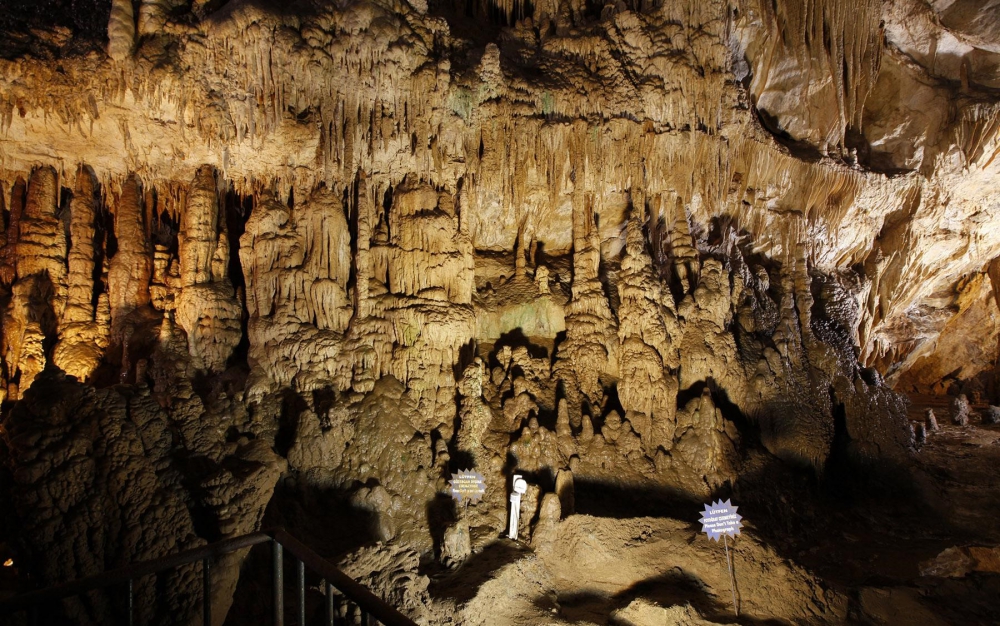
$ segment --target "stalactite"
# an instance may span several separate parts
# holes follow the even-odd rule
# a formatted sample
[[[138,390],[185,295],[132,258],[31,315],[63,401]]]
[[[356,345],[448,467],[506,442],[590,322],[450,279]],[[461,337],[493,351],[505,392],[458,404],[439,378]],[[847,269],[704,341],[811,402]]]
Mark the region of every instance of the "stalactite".
[[[70,234],[71,244],[68,261],[68,278],[69,288],[64,321],[68,323],[94,321],[94,290],[93,277],[96,257],[94,243],[97,213],[97,184],[92,170],[86,166],[80,166],[77,172],[73,195],[70,205]]]
[[[366,174],[362,169],[356,180],[358,199],[357,214],[356,251],[354,267],[355,279],[355,309],[354,313],[356,318],[364,318],[371,315],[370,294],[370,281],[372,277],[372,263],[370,250],[373,232],[374,213],[372,205],[372,193],[377,199],[378,193],[373,191],[368,183]]]
[[[778,123],[795,138],[812,142],[824,153],[830,150],[846,151],[847,131],[862,129],[864,105],[877,80],[882,52],[881,4],[874,0],[847,2],[843,0],[810,0],[803,2],[797,1],[756,2],[756,10],[762,14],[771,36],[764,39],[760,49],[752,51],[750,56],[754,69],[751,87],[759,106],[777,118]],[[827,76],[824,87],[791,107],[792,102],[782,85],[787,84],[789,73]]]
[[[67,288],[66,277],[66,258],[68,250],[65,229],[58,216],[59,188],[58,177],[54,169],[45,167],[34,170],[29,180],[17,247],[19,279],[41,274],[51,283],[53,296],[49,304],[56,319],[61,317],[64,309]]]
[[[135,174],[130,174],[122,187],[114,213],[114,233],[117,243],[117,251],[111,259],[108,274],[108,287],[112,321],[116,326],[132,311],[144,306],[150,302],[150,286],[152,270],[152,255],[149,243],[145,235],[146,231],[142,201],[141,183]]]
[[[6,243],[2,251],[2,261],[0,261],[0,281],[8,285],[13,283],[17,275],[17,248],[20,235],[20,224],[23,212],[27,185],[23,178],[19,176],[11,187],[10,204],[10,211],[7,229]]]
[[[198,169],[190,188],[187,198],[187,205],[181,216],[181,230],[178,236],[182,286],[188,286],[210,282],[212,277],[212,260],[216,250],[219,221],[219,202],[214,167],[206,165]]]
[[[122,61],[131,56],[135,43],[135,27],[132,0],[113,0],[108,28],[108,54],[114,61]]]
[[[1000,151],[1000,106],[976,104],[962,109],[959,122],[956,126],[956,141],[962,152],[967,164],[979,164],[983,167],[987,166],[995,160]]]

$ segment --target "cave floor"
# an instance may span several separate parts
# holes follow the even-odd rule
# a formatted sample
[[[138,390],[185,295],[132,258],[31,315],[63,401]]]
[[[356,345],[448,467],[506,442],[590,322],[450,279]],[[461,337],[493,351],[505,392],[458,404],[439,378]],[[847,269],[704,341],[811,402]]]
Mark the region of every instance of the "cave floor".
[[[747,453],[742,476],[730,494],[744,516],[743,534],[731,543],[739,616],[735,615],[723,545],[707,540],[698,523],[701,504],[637,490],[596,490],[577,485],[576,512],[547,528],[535,526],[534,535],[521,543],[499,538],[478,542],[475,552],[456,570],[425,560],[419,572],[429,577],[429,623],[492,625],[615,624],[625,626],[732,624],[1000,624],[1000,437],[1000,426],[981,424],[978,405],[970,426],[955,426],[948,419],[947,398],[912,397],[911,420],[922,420],[925,408],[935,408],[941,427],[887,480],[855,475],[847,482],[832,482],[839,472],[817,478],[812,472],[795,470],[759,449]],[[334,514],[347,504],[301,500],[294,489],[276,496],[264,525],[284,525],[326,555],[335,558],[370,540],[364,518],[347,525]],[[266,614],[269,598],[269,554],[263,550],[251,552],[228,624],[255,623],[251,616]],[[939,555],[954,549],[987,548],[962,568]],[[936,558],[939,576],[921,574]]]
[[[734,615],[723,547],[699,532],[697,508],[677,503],[673,514],[651,516],[648,505],[642,516],[628,517],[628,505],[615,495],[622,516],[610,516],[608,502],[577,501],[577,512],[540,537],[537,528],[529,546],[500,539],[474,555],[455,572],[431,571],[433,596],[456,601],[464,624],[707,624],[711,623],[776,624],[850,623],[867,624],[1000,624],[1000,525],[1000,426],[984,425],[976,414],[968,427],[949,423],[946,399],[914,397],[910,416],[922,420],[924,408],[934,407],[941,426],[890,479],[858,477],[849,485],[828,483],[782,468],[760,453],[746,463],[759,469],[733,488],[733,499],[745,516],[745,531],[732,545],[740,616]],[[985,547],[961,572],[939,555],[947,549]],[[937,558],[939,575],[921,574]]]
[[[451,570],[425,557],[418,573],[428,576],[423,616],[432,624],[508,625],[613,624],[624,626],[735,624],[1000,624],[1000,568],[981,562],[963,575],[921,575],[921,568],[950,548],[1000,547],[1000,426],[983,425],[976,416],[966,428],[949,423],[946,399],[913,397],[912,419],[922,419],[926,407],[934,407],[942,427],[901,466],[880,477],[829,471],[825,476],[791,468],[757,447],[747,454],[740,479],[729,494],[744,516],[743,534],[731,543],[739,616],[735,615],[723,545],[708,540],[697,523],[702,504],[635,489],[593,489],[577,483],[575,513],[546,528],[536,525],[530,538],[520,542],[485,536],[461,566]],[[333,559],[368,541],[362,519],[353,531],[329,515],[344,508],[301,501],[294,488],[273,500],[265,525],[284,525]],[[266,610],[269,580],[266,553],[245,568],[238,603],[226,624],[254,623],[243,619]]]

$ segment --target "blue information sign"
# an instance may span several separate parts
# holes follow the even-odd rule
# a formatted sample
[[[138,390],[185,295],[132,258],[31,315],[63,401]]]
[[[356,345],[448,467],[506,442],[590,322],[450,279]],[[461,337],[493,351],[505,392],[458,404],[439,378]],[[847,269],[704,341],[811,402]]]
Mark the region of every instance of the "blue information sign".
[[[482,475],[475,471],[468,469],[457,472],[452,474],[452,478],[449,482],[449,491],[451,496],[461,504],[463,500],[474,503],[479,501],[482,497],[486,490],[485,479]]]
[[[724,501],[717,501],[711,505],[705,505],[705,510],[701,513],[702,517],[701,522],[703,529],[710,539],[717,541],[724,535],[734,538],[741,533],[742,526],[741,521],[742,517],[736,512],[738,508],[728,500]]]

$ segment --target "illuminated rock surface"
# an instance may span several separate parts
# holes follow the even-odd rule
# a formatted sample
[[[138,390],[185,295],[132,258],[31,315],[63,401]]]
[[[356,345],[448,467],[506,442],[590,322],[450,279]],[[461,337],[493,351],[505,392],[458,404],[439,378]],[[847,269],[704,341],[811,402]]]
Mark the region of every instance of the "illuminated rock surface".
[[[996,2],[900,0],[771,0],[646,2],[292,2],[141,0],[43,9],[19,0],[0,24],[0,275],[3,450],[0,495],[13,503],[0,535],[36,579],[49,585],[277,523],[293,529],[422,623],[730,623],[728,581],[715,547],[689,541],[697,504],[719,494],[739,500],[752,525],[739,545],[742,610],[753,619],[832,623],[928,609],[908,591],[875,589],[862,576],[819,568],[794,536],[812,515],[847,525],[822,497],[908,498],[920,515],[954,514],[954,531],[929,530],[903,568],[871,566],[897,586],[913,582],[916,564],[963,540],[998,541],[969,521],[997,504],[995,496],[949,513],[932,469],[951,466],[934,438],[917,450],[909,424],[948,393],[968,395],[970,421],[942,429],[977,446],[974,464],[990,462],[981,410],[997,402],[1000,273],[1000,21]],[[240,554],[217,564],[214,611],[238,624],[262,613],[263,561]],[[194,572],[180,572],[166,598],[154,599],[151,579],[138,591],[141,614],[177,624],[199,620],[200,589]],[[456,509],[447,496],[447,478],[459,468],[475,468],[489,485],[480,504]],[[530,480],[521,505],[526,545],[504,543],[510,477],[517,469]],[[106,597],[67,604],[66,611],[87,623],[110,623],[117,610]],[[935,609],[979,615],[974,604]],[[884,533],[858,553],[892,544]],[[907,407],[909,393],[937,394]]]

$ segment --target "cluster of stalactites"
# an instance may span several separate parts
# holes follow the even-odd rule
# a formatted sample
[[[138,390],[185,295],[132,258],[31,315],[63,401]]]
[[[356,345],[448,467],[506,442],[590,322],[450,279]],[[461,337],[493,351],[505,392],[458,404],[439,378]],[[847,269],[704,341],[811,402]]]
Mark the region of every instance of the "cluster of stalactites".
[[[198,170],[186,196],[176,254],[168,240],[152,245],[152,232],[168,233],[170,216],[156,212],[157,190],[145,188],[136,173],[102,189],[92,168],[81,164],[70,187],[63,188],[55,169],[41,166],[11,185],[7,227],[0,238],[0,282],[10,286],[12,296],[3,317],[3,355],[10,394],[15,399],[49,362],[81,380],[88,380],[103,362],[110,344],[121,350],[122,376],[125,381],[136,364],[129,361],[131,337],[148,318],[152,308],[172,319],[176,311],[178,323],[188,336],[190,351],[197,367],[216,370],[224,367],[241,334],[242,307],[228,279],[229,242],[219,202],[215,172],[209,165]],[[114,215],[110,225],[105,216]]]
[[[180,292],[176,299],[176,322],[187,334],[189,351],[199,369],[218,371],[224,369],[230,356],[242,337],[241,325],[243,306],[236,296],[228,276],[230,247],[225,215],[221,208],[215,169],[206,165],[198,169],[191,184],[178,235]]]
[[[253,210],[239,244],[246,287],[251,358],[268,384],[291,385],[304,389],[331,383],[337,388],[370,391],[376,379],[389,374],[409,384],[429,430],[454,422],[454,368],[461,347],[472,339],[476,322],[470,306],[473,290],[473,250],[469,237],[462,231],[453,196],[411,176],[393,188],[391,195],[384,182],[370,179],[360,171],[351,184],[333,189],[320,185],[303,201],[290,208],[265,195]],[[374,200],[379,197],[392,197],[388,207]]]
[[[167,24],[170,14],[179,4],[174,0],[143,0],[139,1],[138,25],[131,0],[112,0],[112,4],[108,27],[108,55],[115,61],[123,61],[131,55],[139,38],[161,34]]]
[[[27,181],[20,177],[10,188],[10,207],[7,228],[0,251],[0,281],[10,286],[11,296],[3,316],[2,355],[6,366],[4,392],[16,400],[45,367],[49,358],[72,375],[85,379],[97,366],[100,358],[96,354],[107,341],[108,300],[94,291],[94,239],[96,227],[96,183],[91,171],[83,166],[79,169],[68,206],[60,209],[61,191],[58,173],[50,167],[39,167],[32,171]],[[58,339],[55,348],[48,352],[46,345]],[[71,248],[71,238],[79,239]]]
[[[778,124],[795,139],[809,141],[825,154],[829,151],[847,152],[846,137],[849,130],[861,131],[864,105],[878,78],[883,45],[882,4],[876,0],[781,0],[776,2],[755,1],[743,11],[744,16],[753,15],[745,10],[751,7],[760,15],[768,36],[761,37],[748,52],[753,69],[750,88],[760,108],[775,118]],[[806,85],[819,86],[804,95],[789,92],[800,79]]]

